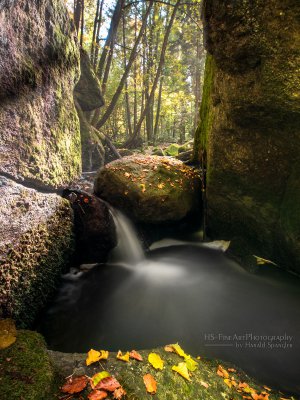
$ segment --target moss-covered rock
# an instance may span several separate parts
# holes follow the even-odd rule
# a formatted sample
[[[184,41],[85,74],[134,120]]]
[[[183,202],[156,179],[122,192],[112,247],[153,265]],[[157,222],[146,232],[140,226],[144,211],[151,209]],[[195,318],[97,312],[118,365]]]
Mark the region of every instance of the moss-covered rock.
[[[40,193],[33,189],[26,188],[3,177],[0,177],[0,283],[0,316],[5,317],[9,316],[16,320],[19,326],[29,326],[54,290],[63,268],[73,250],[73,220],[72,211],[67,201],[54,194],[46,194]]]
[[[117,360],[115,353],[110,353],[108,361],[101,361],[101,366],[97,363],[87,367],[85,363],[86,355],[80,354],[69,354],[50,351],[49,354],[61,377],[65,377],[75,373],[75,375],[85,374],[91,376],[104,369],[116,377],[127,392],[126,400],[144,400],[153,398],[159,400],[189,400],[193,399],[214,400],[224,399],[225,400],[234,400],[246,398],[250,394],[234,386],[231,387],[217,374],[218,366],[221,365],[225,368],[234,368],[235,372],[230,372],[230,383],[232,376],[237,384],[245,382],[258,393],[265,392],[266,394],[266,389],[248,376],[244,372],[229,364],[218,360],[211,360],[207,359],[193,360],[199,363],[199,368],[194,371],[191,375],[191,381],[186,381],[180,374],[173,372],[171,368],[184,360],[176,354],[168,353],[161,348],[147,351],[140,351],[144,361],[142,362],[132,360],[128,363]],[[151,373],[157,382],[157,392],[154,396],[147,393],[145,387],[143,380],[143,375]],[[156,370],[148,363],[148,354],[153,351],[159,355],[164,361],[164,366],[163,370]],[[265,397],[271,400],[279,400],[281,396],[277,391],[271,391],[269,397]]]
[[[93,111],[94,109],[102,107],[104,104],[104,100],[101,93],[101,88],[100,83],[95,74],[88,55],[85,50],[81,49],[80,52],[80,57],[81,73],[80,78],[75,88],[75,95],[78,102],[80,106],[83,111]]]
[[[300,5],[297,0],[259,0],[228,4],[221,1],[206,0],[203,12],[206,36],[205,41],[209,55],[207,60],[199,129],[196,135],[195,158],[201,160],[207,156],[207,180],[208,228],[212,236],[232,240],[232,247],[245,256],[254,260],[253,254],[272,260],[293,270],[300,271],[299,257],[300,244],[299,237],[300,217],[298,208],[291,207],[298,195],[299,186],[295,171],[299,162],[300,138],[299,134],[300,118],[300,77],[299,73],[300,51],[300,40],[299,27]]]
[[[95,194],[107,201],[114,206],[120,209],[136,221],[151,223],[157,223],[180,220],[195,209],[199,205],[198,200],[200,196],[199,190],[200,186],[200,179],[198,173],[191,168],[186,166],[180,161],[168,157],[150,156],[131,156],[115,161],[108,164],[100,170],[96,179],[94,188]]]
[[[73,100],[73,88],[79,77],[79,52],[73,25],[69,19],[67,9],[61,0],[48,1],[26,0],[21,2],[17,1],[7,1],[1,3],[0,30],[0,60],[6,60],[0,64],[0,171],[20,180],[34,181],[37,185],[57,187],[67,184],[80,174],[81,162],[79,123]]]
[[[178,155],[179,149],[180,146],[178,144],[174,143],[170,144],[165,150],[165,154],[168,156],[170,156],[174,157]]]
[[[55,373],[42,336],[34,332],[20,330],[17,334],[17,339],[15,343],[9,347],[0,351],[0,392],[2,400],[53,400],[58,389]]]

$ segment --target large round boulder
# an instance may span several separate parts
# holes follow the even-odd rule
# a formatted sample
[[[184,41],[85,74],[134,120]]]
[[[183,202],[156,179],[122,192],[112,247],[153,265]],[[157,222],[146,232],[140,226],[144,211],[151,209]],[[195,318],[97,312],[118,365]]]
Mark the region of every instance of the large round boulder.
[[[129,156],[112,162],[100,169],[96,178],[94,190],[96,195],[107,201],[124,212],[136,221],[150,223],[159,223],[180,220],[190,212],[197,209],[201,197],[200,192],[200,178],[199,173],[192,168],[185,165],[181,162],[170,157],[148,156]]]

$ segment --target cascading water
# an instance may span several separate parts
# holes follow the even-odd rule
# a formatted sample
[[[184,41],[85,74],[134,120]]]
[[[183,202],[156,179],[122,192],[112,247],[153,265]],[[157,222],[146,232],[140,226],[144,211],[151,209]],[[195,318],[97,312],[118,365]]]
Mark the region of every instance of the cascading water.
[[[85,352],[91,348],[104,348],[111,351],[149,348],[153,348],[178,341],[191,354],[217,358],[231,361],[263,382],[283,390],[300,393],[299,370],[300,289],[299,280],[275,267],[262,266],[257,274],[250,274],[221,252],[201,246],[199,242],[194,243],[170,240],[154,244],[151,250],[145,254],[131,222],[117,210],[111,209],[117,230],[118,246],[114,249],[109,263],[96,266],[90,270],[72,276],[66,275],[56,297],[43,316],[40,327],[51,349],[68,352]],[[269,338],[276,337],[272,343],[280,347],[268,347]],[[255,347],[258,343],[254,337],[261,338],[262,347]],[[292,347],[282,347],[287,341]],[[247,341],[243,338],[247,334],[251,338]],[[290,339],[280,342],[281,337]],[[225,242],[217,244],[224,248]]]
[[[118,210],[110,206],[109,207],[110,211],[114,221],[116,227],[116,231],[118,242],[117,246],[113,249],[109,257],[109,263],[122,263],[133,266],[145,259],[145,255],[141,244],[139,240],[132,224],[130,220],[122,213]]]

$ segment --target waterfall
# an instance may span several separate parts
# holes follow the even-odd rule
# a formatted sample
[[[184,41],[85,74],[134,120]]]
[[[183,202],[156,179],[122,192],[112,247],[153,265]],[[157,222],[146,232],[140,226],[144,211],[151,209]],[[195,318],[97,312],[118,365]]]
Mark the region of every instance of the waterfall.
[[[113,249],[109,257],[109,262],[118,263],[123,263],[129,265],[135,265],[145,259],[144,251],[139,240],[136,232],[130,220],[123,214],[118,210],[114,209],[113,207],[109,206],[109,208],[115,224],[118,242],[117,246]]]

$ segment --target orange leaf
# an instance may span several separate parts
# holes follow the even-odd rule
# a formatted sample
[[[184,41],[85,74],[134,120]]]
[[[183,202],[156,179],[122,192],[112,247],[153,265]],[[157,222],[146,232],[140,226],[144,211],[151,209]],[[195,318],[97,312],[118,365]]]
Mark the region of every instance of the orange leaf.
[[[141,355],[137,352],[134,350],[133,349],[130,353],[130,358],[132,358],[139,361],[143,361],[143,359]]]
[[[228,368],[228,371],[231,372],[235,372],[237,371],[233,368]]]
[[[113,377],[107,377],[103,379],[97,384],[96,389],[101,389],[113,392],[122,385]]]
[[[168,352],[175,352],[173,347],[171,346],[173,345],[166,345],[164,348],[165,351]]]
[[[225,369],[220,365],[218,367],[217,374],[222,377],[227,379],[229,378],[229,374],[227,370]]]
[[[143,376],[144,383],[146,387],[147,392],[151,394],[155,394],[157,390],[157,383],[153,376],[151,374],[147,374]]]
[[[107,392],[100,390],[101,391],[97,390],[93,390],[90,394],[89,392],[88,399],[91,400],[99,400],[106,399],[108,395]]]
[[[72,394],[81,392],[86,387],[88,380],[86,376],[82,375],[74,378],[69,378],[66,383],[62,386],[61,391],[65,393]]]
[[[117,388],[113,393],[113,398],[117,400],[123,399],[121,398],[126,395],[126,391],[121,387]]]

